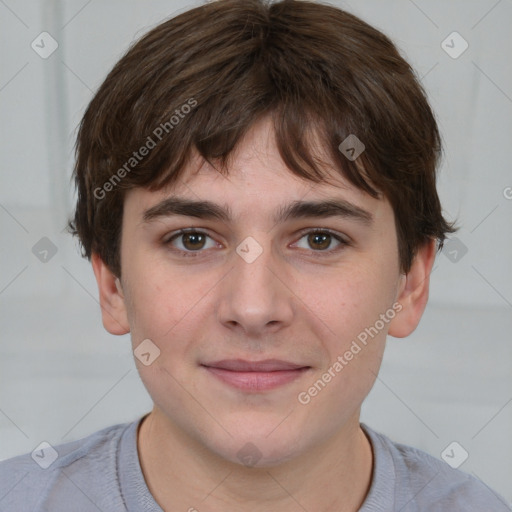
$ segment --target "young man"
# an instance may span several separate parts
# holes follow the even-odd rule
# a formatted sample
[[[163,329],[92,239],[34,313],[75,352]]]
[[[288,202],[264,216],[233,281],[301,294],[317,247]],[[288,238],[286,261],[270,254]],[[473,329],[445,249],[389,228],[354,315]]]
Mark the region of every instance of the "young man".
[[[79,199],[71,226],[92,264],[98,284],[105,328],[112,334],[131,334],[137,369],[154,403],[153,411],[132,423],[109,427],[82,440],[54,447],[57,457],[46,467],[28,454],[1,463],[0,509],[12,511],[245,511],[249,512],[460,511],[507,511],[505,503],[479,481],[414,448],[397,444],[358,421],[361,405],[376,380],[387,336],[406,337],[417,327],[428,298],[429,276],[437,250],[453,227],[444,220],[434,183],[441,143],[434,118],[420,84],[388,38],[354,16],[328,5],[290,0],[269,4],[256,0],[219,0],[189,11],[158,26],[135,44],[112,70],[87,109],[78,136],[75,175]]]

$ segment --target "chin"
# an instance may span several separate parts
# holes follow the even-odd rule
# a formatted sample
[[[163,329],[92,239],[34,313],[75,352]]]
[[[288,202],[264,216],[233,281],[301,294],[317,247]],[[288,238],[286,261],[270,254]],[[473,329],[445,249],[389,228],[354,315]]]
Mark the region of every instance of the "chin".
[[[267,424],[259,429],[248,425],[243,434],[238,434],[231,437],[206,441],[210,449],[222,458],[235,464],[251,468],[271,468],[282,464],[300,455],[304,447],[304,435],[295,435],[284,428],[280,431],[275,422],[270,429]]]

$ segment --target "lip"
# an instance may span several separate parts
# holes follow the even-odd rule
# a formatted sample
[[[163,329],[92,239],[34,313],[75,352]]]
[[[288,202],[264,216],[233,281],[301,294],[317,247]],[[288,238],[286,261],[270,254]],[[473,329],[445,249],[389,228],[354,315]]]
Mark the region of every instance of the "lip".
[[[238,359],[231,359],[229,360],[223,360],[201,365],[212,375],[223,382],[231,386],[244,391],[262,391],[274,389],[285,385],[295,380],[303,375],[311,367],[275,359],[270,359],[259,361],[249,361]]]
[[[241,359],[225,359],[202,365],[204,366],[238,372],[270,372],[290,370],[295,370],[306,367],[306,365],[297,364],[282,360],[276,359],[269,359],[258,361],[249,361]]]

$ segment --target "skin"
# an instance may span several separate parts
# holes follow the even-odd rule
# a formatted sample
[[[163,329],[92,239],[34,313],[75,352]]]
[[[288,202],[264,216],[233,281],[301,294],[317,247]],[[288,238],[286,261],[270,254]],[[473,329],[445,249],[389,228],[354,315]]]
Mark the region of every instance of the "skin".
[[[149,490],[164,510],[247,511],[355,511],[362,505],[371,483],[373,457],[371,445],[359,425],[360,406],[374,384],[382,358],[387,334],[404,338],[416,328],[428,299],[429,276],[435,256],[434,240],[419,248],[408,274],[401,274],[393,210],[385,198],[375,199],[353,186],[330,167],[330,179],[318,185],[294,176],[279,157],[268,118],[253,126],[232,157],[227,178],[198,158],[192,159],[182,179],[174,187],[154,192],[135,188],[126,194],[121,247],[122,276],[119,280],[95,253],[92,261],[99,288],[104,327],[112,334],[131,333],[133,349],[149,337],[161,353],[148,367],[135,359],[140,376],[155,405],[138,431],[139,459]],[[311,367],[294,381],[272,390],[243,392],[220,381],[199,364],[227,358],[258,360],[276,358]],[[300,218],[275,224],[272,219],[277,208],[294,200],[322,200],[339,197],[369,212],[374,219],[370,225],[351,218]],[[234,218],[229,223],[178,215],[143,222],[143,212],[172,195],[230,206]],[[306,406],[298,401],[298,394],[308,390],[350,346],[353,340],[397,302],[402,308]],[[237,254],[236,247],[250,235],[264,251],[250,264]],[[300,230],[329,228],[350,242],[343,246],[333,237],[322,244]],[[169,243],[170,234],[191,226],[209,235],[201,245],[182,236]],[[252,468],[244,465],[237,454],[249,442],[256,446],[260,458]],[[179,252],[197,248],[203,253],[198,257],[183,257]]]

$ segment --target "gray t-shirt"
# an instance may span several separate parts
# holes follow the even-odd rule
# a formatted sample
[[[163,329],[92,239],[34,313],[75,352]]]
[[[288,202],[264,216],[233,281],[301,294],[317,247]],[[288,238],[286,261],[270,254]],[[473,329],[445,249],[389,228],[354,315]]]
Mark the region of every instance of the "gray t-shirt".
[[[137,452],[137,429],[142,417],[134,422],[116,425],[101,430],[83,439],[50,448],[43,446],[37,451],[0,462],[0,512],[163,512],[149,491],[143,476]],[[370,491],[359,512],[407,512],[420,511],[443,512],[503,512],[511,510],[504,500],[475,478],[417,449],[399,444],[361,424],[371,441],[374,457],[374,469]],[[202,510],[198,503],[195,509]]]

